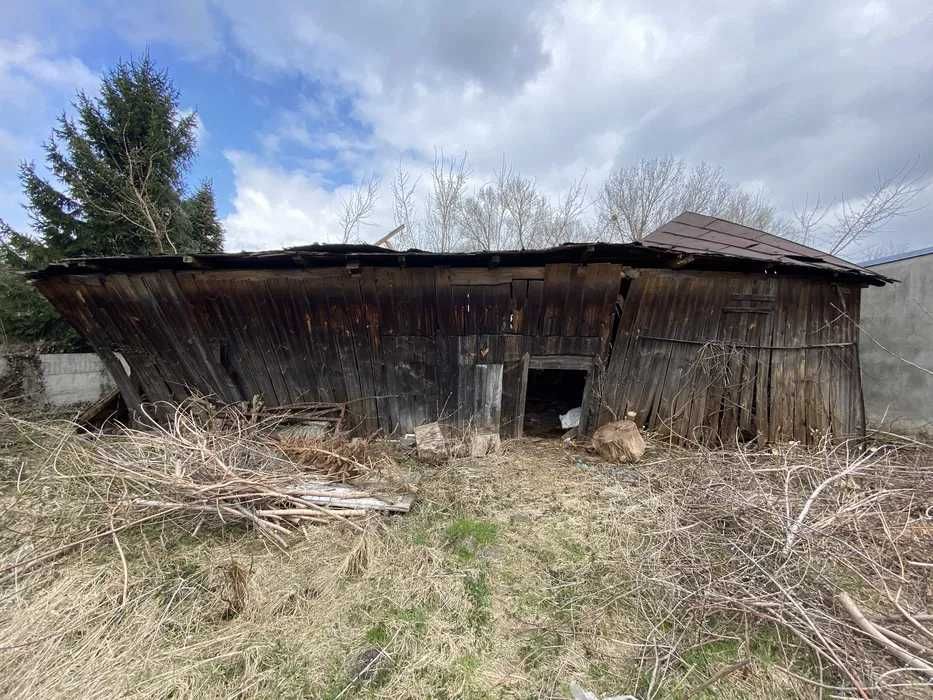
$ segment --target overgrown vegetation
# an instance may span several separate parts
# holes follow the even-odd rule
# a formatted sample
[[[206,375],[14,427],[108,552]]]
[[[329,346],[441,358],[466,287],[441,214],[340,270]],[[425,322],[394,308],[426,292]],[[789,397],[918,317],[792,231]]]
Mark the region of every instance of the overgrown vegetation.
[[[25,572],[12,564],[122,522],[121,494],[109,480],[88,478],[100,469],[96,460],[68,460],[55,427],[29,423],[7,432],[2,503],[0,617],[0,693],[13,696],[385,697],[565,697],[571,680],[597,693],[657,697],[808,697],[820,694],[856,697],[925,697],[930,681],[859,630],[838,599],[845,592],[868,617],[921,647],[911,653],[930,659],[930,644],[899,609],[929,631],[931,524],[926,508],[933,477],[929,448],[913,445],[861,453],[852,442],[809,451],[795,445],[757,453],[680,450],[653,442],[643,463],[621,467],[595,463],[587,454],[547,442],[508,442],[504,454],[424,469],[418,501],[408,515],[362,519],[363,532],[338,521],[312,525],[293,533],[284,552],[241,523],[197,529],[193,521],[166,519],[123,530]],[[124,438],[101,436],[93,449],[100,454]]]

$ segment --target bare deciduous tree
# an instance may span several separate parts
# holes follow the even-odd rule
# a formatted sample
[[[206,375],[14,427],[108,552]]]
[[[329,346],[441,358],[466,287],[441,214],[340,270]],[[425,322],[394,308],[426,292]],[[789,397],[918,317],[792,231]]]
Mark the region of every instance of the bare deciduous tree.
[[[867,251],[866,244],[892,220],[916,211],[913,206],[916,199],[926,188],[921,175],[916,175],[913,164],[909,163],[890,176],[879,176],[875,186],[867,195],[853,199],[844,197],[833,205],[824,206],[818,197],[811,206],[808,200],[794,215],[793,238],[805,244],[821,245],[835,255],[860,248]]]
[[[469,247],[481,250],[492,250],[510,247],[509,232],[507,224],[507,214],[503,205],[501,185],[497,184],[485,184],[472,196],[465,199],[461,209],[461,224],[464,241]]]
[[[342,228],[342,243],[348,243],[354,237],[358,238],[359,227],[366,224],[371,217],[379,195],[380,179],[373,173],[352,191],[342,203],[341,208],[340,224]]]
[[[393,215],[396,226],[405,226],[396,239],[403,247],[419,247],[421,235],[421,222],[416,220],[416,192],[419,181],[418,177],[413,180],[400,161],[392,182],[393,208]]]
[[[585,174],[580,179],[572,183],[562,198],[554,206],[544,197],[539,197],[539,212],[536,218],[538,227],[532,242],[534,247],[547,247],[578,240],[593,239],[592,232],[582,221],[587,208]]]
[[[686,210],[718,216],[758,228],[772,227],[776,220],[774,208],[768,203],[763,193],[750,193],[727,181],[722,169],[703,162],[691,168],[683,160],[666,157],[657,159],[644,159],[633,165],[620,168],[609,176],[597,200],[598,224],[603,236],[613,240],[639,241],[662,224]]]
[[[431,249],[440,252],[446,252],[454,249],[459,242],[458,227],[461,206],[469,175],[465,153],[460,159],[447,156],[441,151],[436,153],[431,173],[432,188],[427,197],[426,214],[423,228],[426,239],[429,243]]]

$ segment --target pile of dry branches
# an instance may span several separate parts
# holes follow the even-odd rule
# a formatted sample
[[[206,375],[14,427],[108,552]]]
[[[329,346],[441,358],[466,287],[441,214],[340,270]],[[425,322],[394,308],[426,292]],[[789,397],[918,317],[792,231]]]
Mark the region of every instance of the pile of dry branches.
[[[912,446],[863,448],[847,442],[808,450],[798,446],[770,452],[693,452],[638,466],[647,485],[641,503],[628,511],[630,546],[620,547],[632,576],[633,595],[652,630],[644,646],[645,675],[651,679],[649,698],[668,673],[690,665],[685,659],[707,645],[731,641],[739,651],[735,672],[769,648],[767,663],[800,682],[811,683],[835,697],[929,697],[933,686],[933,500],[933,451]]]
[[[90,542],[112,538],[119,548],[116,533],[151,520],[172,521],[196,534],[203,525],[248,525],[277,546],[285,547],[289,531],[305,523],[339,522],[361,530],[355,519],[376,511],[406,511],[413,500],[412,489],[399,479],[388,456],[368,459],[366,442],[333,437],[316,439],[281,436],[277,420],[256,420],[236,408],[206,409],[204,403],[192,402],[160,412],[162,423],[153,420],[145,429],[124,428],[108,434],[81,434],[61,422],[48,424],[21,422],[22,431],[46,457],[39,472],[63,484],[78,483],[86,495],[88,523],[104,521],[102,528],[35,557],[10,563],[1,573],[19,572]]]

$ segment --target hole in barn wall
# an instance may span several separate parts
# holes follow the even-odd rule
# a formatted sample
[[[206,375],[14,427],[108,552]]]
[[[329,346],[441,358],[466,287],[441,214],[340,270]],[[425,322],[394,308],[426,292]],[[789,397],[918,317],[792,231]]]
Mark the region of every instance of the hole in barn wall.
[[[588,372],[584,370],[546,369],[532,369],[528,372],[523,428],[524,435],[543,437],[561,436],[565,431],[561,426],[560,415],[582,405]]]

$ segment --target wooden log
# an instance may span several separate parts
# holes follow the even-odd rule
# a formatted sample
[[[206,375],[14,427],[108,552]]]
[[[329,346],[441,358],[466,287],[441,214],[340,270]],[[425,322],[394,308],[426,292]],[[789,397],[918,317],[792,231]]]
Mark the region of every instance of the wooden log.
[[[623,420],[606,424],[595,432],[592,440],[593,446],[602,457],[608,461],[617,463],[632,462],[638,461],[644,453],[646,444],[635,423],[630,420]]]

